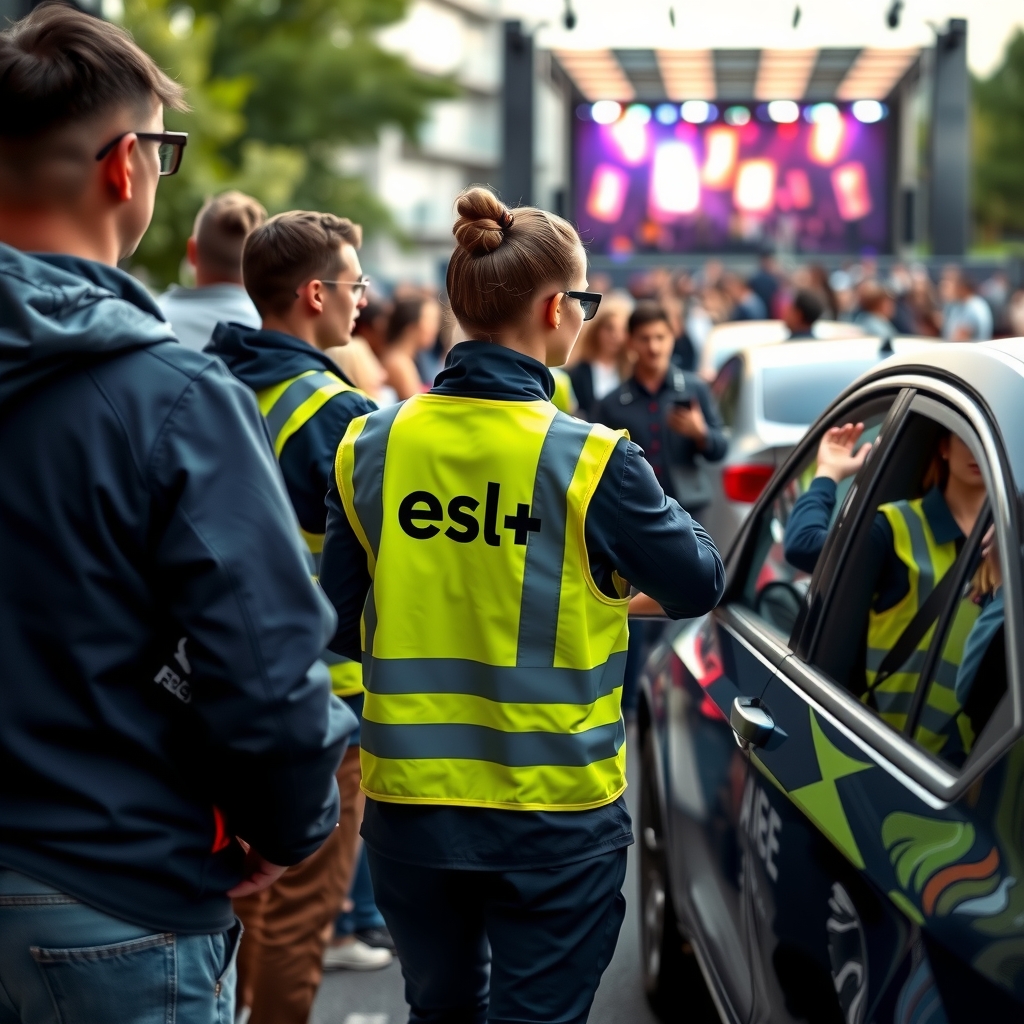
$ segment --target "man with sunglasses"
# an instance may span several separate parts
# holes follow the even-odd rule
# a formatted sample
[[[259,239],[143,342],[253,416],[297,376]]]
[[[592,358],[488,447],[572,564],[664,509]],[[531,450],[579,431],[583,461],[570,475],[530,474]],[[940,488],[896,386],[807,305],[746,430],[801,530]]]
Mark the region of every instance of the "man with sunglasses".
[[[339,809],[335,772],[356,719],[332,694],[328,669],[318,658],[336,625],[332,611],[310,579],[303,547],[256,401],[216,360],[180,345],[151,296],[116,264],[133,253],[150,222],[159,178],[177,169],[186,138],[163,130],[163,108],[183,109],[182,92],[121,29],[64,5],[50,3],[0,33],[0,480],[0,1021],[211,1024],[233,1018],[238,927],[229,897],[254,892],[312,854],[335,830]]]
[[[349,344],[359,311],[365,306],[368,281],[362,274],[357,250],[361,242],[361,228],[347,219],[325,213],[294,211],[275,216],[248,235],[241,260],[244,284],[263,321],[258,331],[236,323],[218,323],[206,352],[219,356],[235,376],[255,392],[283,473],[314,573],[318,572],[327,512],[325,500],[337,450],[351,420],[376,409],[376,405],[353,385],[325,350]],[[250,1024],[305,1024],[319,984],[326,943],[324,935],[339,912],[353,876],[364,799],[360,787],[358,735],[353,737],[337,775],[342,804],[339,828],[315,854],[287,872],[267,890],[235,903],[246,930],[239,959],[239,1007],[251,1007]],[[360,715],[363,701],[361,662],[325,652],[334,692]],[[332,950],[327,965],[365,970],[386,967],[392,959],[389,950],[372,948],[355,937]]]

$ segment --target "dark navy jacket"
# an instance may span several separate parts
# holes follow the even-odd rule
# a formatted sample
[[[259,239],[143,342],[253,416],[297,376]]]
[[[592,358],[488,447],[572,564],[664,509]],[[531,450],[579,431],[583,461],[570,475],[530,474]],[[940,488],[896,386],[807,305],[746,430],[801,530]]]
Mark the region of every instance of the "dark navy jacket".
[[[308,532],[321,534],[325,531],[327,513],[325,498],[338,447],[351,419],[377,409],[376,404],[360,392],[340,392],[323,405],[310,420],[288,439],[281,452],[280,463],[290,497],[302,528]],[[260,391],[311,370],[328,371],[351,385],[338,365],[328,356],[300,339],[278,331],[256,330],[237,324],[219,323],[204,351],[220,357],[235,376],[254,391]]]
[[[723,563],[709,535],[672,498],[667,498],[638,446],[623,438],[616,446],[592,498],[585,523],[585,538],[594,581],[606,593],[616,596],[610,577],[615,570],[640,590],[659,600],[671,618],[701,615],[716,605],[726,585]],[[605,807],[581,812],[528,812],[437,806],[402,805],[367,799],[362,833],[371,849],[383,856],[427,866],[497,870],[558,866],[631,844],[631,824],[623,798]],[[504,400],[549,400],[554,392],[554,379],[541,362],[487,342],[462,342],[450,352],[444,370],[437,376],[432,393]],[[348,657],[361,658],[359,619],[370,582],[365,554],[344,514],[335,479],[328,494],[328,528],[321,568],[321,583],[339,613],[339,628],[331,648]]]
[[[229,927],[234,917],[225,892],[241,879],[242,850],[232,837],[239,834],[275,863],[294,864],[318,848],[337,822],[338,797],[333,775],[355,720],[332,695],[326,667],[316,659],[336,626],[334,614],[309,576],[285,489],[255,399],[216,360],[178,345],[155,303],[135,280],[116,269],[63,255],[28,256],[0,244],[0,700],[0,862],[118,917],[158,931],[211,932]]]

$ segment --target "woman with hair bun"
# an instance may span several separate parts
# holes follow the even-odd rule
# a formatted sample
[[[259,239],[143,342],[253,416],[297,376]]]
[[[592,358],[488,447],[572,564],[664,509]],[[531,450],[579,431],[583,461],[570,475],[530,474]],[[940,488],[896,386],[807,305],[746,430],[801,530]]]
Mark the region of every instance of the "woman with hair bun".
[[[447,285],[452,311],[469,340],[454,346],[431,391],[353,422],[337,453],[320,581],[339,613],[335,651],[363,661],[366,691],[361,752],[366,808],[363,828],[375,894],[400,955],[413,1022],[585,1022],[601,975],[611,958],[626,905],[621,890],[632,832],[625,804],[625,734],[620,708],[630,583],[675,618],[704,614],[717,603],[724,587],[724,566],[710,538],[661,488],[641,451],[622,433],[557,412],[550,366],[562,366],[601,297],[586,291],[586,257],[577,234],[565,220],[533,207],[509,210],[485,188],[460,194]]]

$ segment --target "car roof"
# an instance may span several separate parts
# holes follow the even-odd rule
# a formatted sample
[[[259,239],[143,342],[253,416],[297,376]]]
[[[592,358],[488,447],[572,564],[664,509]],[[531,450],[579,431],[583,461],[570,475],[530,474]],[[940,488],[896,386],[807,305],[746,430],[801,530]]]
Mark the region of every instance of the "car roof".
[[[757,321],[728,321],[714,325],[705,339],[701,350],[700,371],[710,374],[714,372],[737,352],[758,346],[775,344],[789,339],[790,331],[782,320],[761,320]],[[815,338],[831,340],[866,336],[864,330],[856,324],[837,321],[817,320],[812,328]]]
[[[736,354],[744,359],[750,371],[767,367],[779,367],[812,364],[810,363],[861,362],[870,365],[885,358],[881,350],[882,341],[878,338],[869,336],[839,340],[804,340],[786,341],[752,347]],[[899,338],[893,340],[893,350],[896,354],[908,356],[935,345],[931,339]]]

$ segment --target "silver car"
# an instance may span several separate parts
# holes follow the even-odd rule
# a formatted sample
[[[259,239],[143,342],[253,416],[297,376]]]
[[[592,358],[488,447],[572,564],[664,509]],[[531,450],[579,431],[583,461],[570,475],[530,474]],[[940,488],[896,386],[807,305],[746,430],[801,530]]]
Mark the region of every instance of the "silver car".
[[[852,382],[892,353],[904,355],[926,347],[935,341],[906,338],[895,339],[890,350],[874,336],[832,341],[803,340],[753,346],[737,352],[725,361],[711,385],[730,438],[728,452],[723,462],[707,467],[711,478],[712,502],[698,517],[723,553],[727,552],[740,527],[768,480],[824,409]]]

